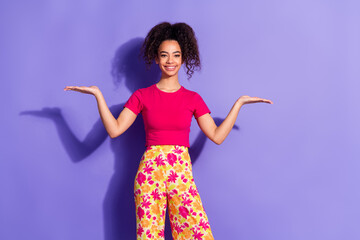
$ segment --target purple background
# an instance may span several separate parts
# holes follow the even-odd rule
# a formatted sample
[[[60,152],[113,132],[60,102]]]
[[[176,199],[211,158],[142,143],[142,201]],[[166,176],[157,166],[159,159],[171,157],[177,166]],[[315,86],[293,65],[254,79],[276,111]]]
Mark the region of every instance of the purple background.
[[[135,88],[147,81],[156,79],[156,69],[146,74],[143,64],[137,62],[137,48],[152,26],[162,21],[185,22],[193,27],[198,37],[203,68],[188,82],[183,70],[180,75],[182,85],[199,93],[212,111],[212,117],[224,118],[237,98],[242,95],[258,96],[271,99],[275,104],[253,104],[242,107],[236,124],[238,129],[232,131],[223,144],[218,146],[208,140],[200,151],[193,168],[194,175],[215,239],[277,240],[360,239],[360,206],[359,169],[360,112],[357,98],[360,87],[360,5],[359,1],[300,0],[290,1],[281,0],[217,1],[70,1],[66,0],[36,1],[0,1],[0,74],[2,86],[1,101],[0,220],[0,239],[74,240],[79,239],[98,240],[135,239],[135,213],[132,192],[134,176],[143,150],[143,132],[140,121],[124,135],[114,140],[104,136],[94,97],[62,90],[67,85],[98,85],[109,104],[116,113]],[[195,142],[200,130],[193,120],[190,142]]]

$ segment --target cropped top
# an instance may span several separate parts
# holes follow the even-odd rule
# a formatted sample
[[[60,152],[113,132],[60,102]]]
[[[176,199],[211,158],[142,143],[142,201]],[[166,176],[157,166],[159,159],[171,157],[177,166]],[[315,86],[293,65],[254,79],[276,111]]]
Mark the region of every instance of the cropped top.
[[[146,146],[157,145],[179,145],[189,147],[189,137],[191,121],[193,116],[197,118],[207,113],[211,113],[207,106],[199,94],[193,91],[188,90],[182,86],[180,89],[175,92],[165,92],[161,90],[154,84],[149,87],[140,89],[139,89],[132,94],[124,106],[136,114],[142,113],[145,128],[146,138]]]

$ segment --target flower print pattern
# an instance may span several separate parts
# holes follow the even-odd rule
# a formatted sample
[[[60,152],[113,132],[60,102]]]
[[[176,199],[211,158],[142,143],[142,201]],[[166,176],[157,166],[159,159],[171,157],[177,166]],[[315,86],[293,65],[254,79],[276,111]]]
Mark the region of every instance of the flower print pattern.
[[[191,206],[192,200],[191,199],[183,198],[183,201],[182,202],[184,206]]]
[[[166,160],[162,159],[161,155],[157,156],[154,160],[156,162],[157,166],[157,167],[165,165],[165,161]]]
[[[148,164],[146,164],[146,167],[142,170],[146,173],[149,174],[153,173],[151,172],[155,170],[154,169],[152,166],[148,166]]]
[[[151,197],[152,196],[154,201],[162,199],[160,197],[160,195],[158,192],[158,189],[156,189],[151,193]]]
[[[144,216],[145,212],[144,211],[141,207],[138,207],[137,212],[138,218],[141,220]]]
[[[144,174],[140,172],[137,176],[137,178],[136,179],[140,186],[143,184],[146,179],[146,175],[144,175]]]
[[[196,189],[195,189],[191,186],[189,190],[189,192],[193,197],[197,195],[198,193]]]
[[[202,240],[202,236],[205,235],[200,232],[196,232],[198,231],[194,230],[193,239],[200,240]]]
[[[138,225],[137,226],[137,235],[140,236],[141,236],[144,231],[142,226],[140,224]]]
[[[170,182],[171,182],[175,183],[178,176],[176,173],[177,172],[171,171],[170,175],[169,176],[167,181]]]
[[[167,155],[167,160],[169,164],[173,167],[177,160],[177,158],[175,154],[171,153],[170,153],[168,154]]]
[[[151,204],[149,200],[144,200],[141,204],[143,208],[147,208],[146,209],[150,207]]]
[[[183,151],[183,149],[181,147],[177,146],[176,145],[173,151],[173,152],[177,154],[181,154]]]
[[[189,215],[189,210],[186,208],[182,206],[180,206],[179,209],[179,213],[183,218],[187,219],[187,218]]]
[[[164,240],[164,233],[165,217],[167,205],[170,219],[173,238],[175,240],[186,240],[195,239],[214,240],[207,216],[202,205],[201,200],[192,175],[192,166],[187,147],[172,145],[158,145],[148,147],[140,161],[139,168],[135,178],[134,195],[136,207],[137,240],[149,239]]]
[[[202,219],[201,220],[199,225],[206,231],[209,227],[210,229],[209,225],[209,222],[205,221]]]

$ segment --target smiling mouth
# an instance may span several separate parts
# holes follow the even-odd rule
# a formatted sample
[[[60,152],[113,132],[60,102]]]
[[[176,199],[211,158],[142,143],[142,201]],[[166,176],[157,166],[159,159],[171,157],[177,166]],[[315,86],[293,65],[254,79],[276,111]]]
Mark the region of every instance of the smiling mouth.
[[[165,69],[169,71],[172,71],[176,69],[176,66],[170,66],[172,67],[169,66],[165,66]]]

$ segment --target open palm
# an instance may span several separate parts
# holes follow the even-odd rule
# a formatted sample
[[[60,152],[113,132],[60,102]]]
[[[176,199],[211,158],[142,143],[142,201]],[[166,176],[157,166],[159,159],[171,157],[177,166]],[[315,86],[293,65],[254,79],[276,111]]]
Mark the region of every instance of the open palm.
[[[245,95],[243,96],[241,96],[237,101],[243,104],[247,104],[254,103],[263,102],[271,104],[272,104],[274,103],[270,100],[257,97],[252,97]]]
[[[84,86],[67,86],[63,89],[66,91],[70,90],[80,92],[82,93],[95,95],[98,91],[99,93],[99,88],[96,86],[92,86],[88,87]]]

